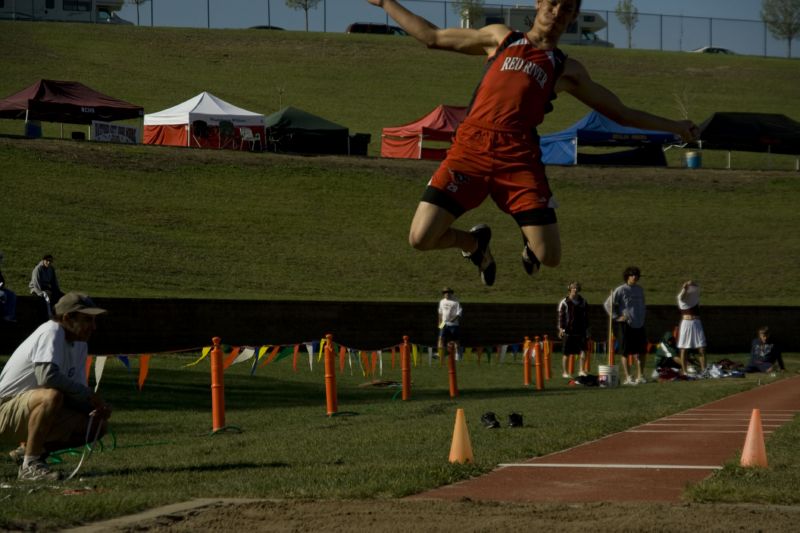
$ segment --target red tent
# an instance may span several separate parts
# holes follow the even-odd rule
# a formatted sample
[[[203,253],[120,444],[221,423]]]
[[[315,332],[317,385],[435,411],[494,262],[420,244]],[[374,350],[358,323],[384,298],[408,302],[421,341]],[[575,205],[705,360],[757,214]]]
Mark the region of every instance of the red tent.
[[[381,156],[392,158],[401,158],[441,160],[445,157],[447,148],[441,147],[424,147],[422,143],[426,141],[443,142],[450,143],[457,127],[465,118],[467,111],[466,107],[439,105],[430,113],[414,122],[400,126],[383,128],[382,135]]]
[[[93,120],[107,122],[144,117],[143,108],[98,92],[78,82],[48,80],[42,79],[29,87],[0,101],[0,118],[18,119],[75,124],[91,124]]]

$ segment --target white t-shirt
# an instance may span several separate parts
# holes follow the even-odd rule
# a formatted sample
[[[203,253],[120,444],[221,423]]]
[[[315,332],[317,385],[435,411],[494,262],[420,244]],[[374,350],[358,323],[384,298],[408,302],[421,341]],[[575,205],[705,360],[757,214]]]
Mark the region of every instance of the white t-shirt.
[[[450,298],[448,299],[442,299],[439,303],[438,312],[444,325],[450,326],[457,325],[462,314],[462,309],[458,300],[454,298]]]
[[[85,368],[88,351],[88,346],[86,342],[67,342],[64,329],[55,321],[49,320],[36,329],[13,353],[0,374],[0,398],[8,398],[38,387],[34,369],[35,363],[51,363],[58,366],[61,374],[65,375],[72,381],[87,387],[87,380]]]

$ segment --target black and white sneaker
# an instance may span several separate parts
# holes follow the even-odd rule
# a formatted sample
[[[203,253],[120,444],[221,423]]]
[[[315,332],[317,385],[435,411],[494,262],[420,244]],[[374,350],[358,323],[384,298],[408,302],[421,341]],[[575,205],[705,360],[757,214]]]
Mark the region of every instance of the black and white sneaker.
[[[496,274],[496,265],[489,248],[489,243],[491,239],[491,230],[488,225],[483,224],[479,224],[468,230],[478,242],[478,247],[474,252],[470,253],[462,251],[462,255],[478,267],[483,284],[491,287],[494,283]]]
[[[522,253],[522,264],[525,271],[528,275],[533,275],[534,273],[538,273],[541,267],[541,263],[540,262],[532,250],[528,246],[526,239],[525,242]]]

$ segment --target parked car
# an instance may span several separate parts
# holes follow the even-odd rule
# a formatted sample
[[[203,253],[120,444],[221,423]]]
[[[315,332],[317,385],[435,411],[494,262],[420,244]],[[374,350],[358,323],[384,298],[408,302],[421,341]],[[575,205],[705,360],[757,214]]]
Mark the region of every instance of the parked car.
[[[707,47],[702,47],[691,51],[697,53],[718,54],[722,54],[735,55],[735,52],[725,48],[715,47],[705,46]]]
[[[366,33],[373,34],[396,35],[407,36],[408,34],[405,30],[399,27],[385,24],[356,22],[349,25],[346,30],[346,33]]]

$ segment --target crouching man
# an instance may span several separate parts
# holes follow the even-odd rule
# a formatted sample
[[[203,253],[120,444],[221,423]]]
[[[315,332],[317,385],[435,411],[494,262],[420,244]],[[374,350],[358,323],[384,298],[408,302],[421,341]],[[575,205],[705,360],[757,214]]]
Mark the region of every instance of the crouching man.
[[[105,434],[112,409],[87,386],[86,365],[88,347],[87,342],[96,328],[95,317],[107,311],[97,307],[87,295],[70,291],[56,303],[54,317],[40,326],[14,351],[0,374],[0,435],[5,439],[12,438],[25,444],[9,454],[20,464],[18,479],[26,481],[59,480],[60,474],[49,469],[45,459],[50,452],[66,448],[84,446],[87,433],[93,437],[99,430],[98,437]],[[91,419],[92,427],[86,428]]]

